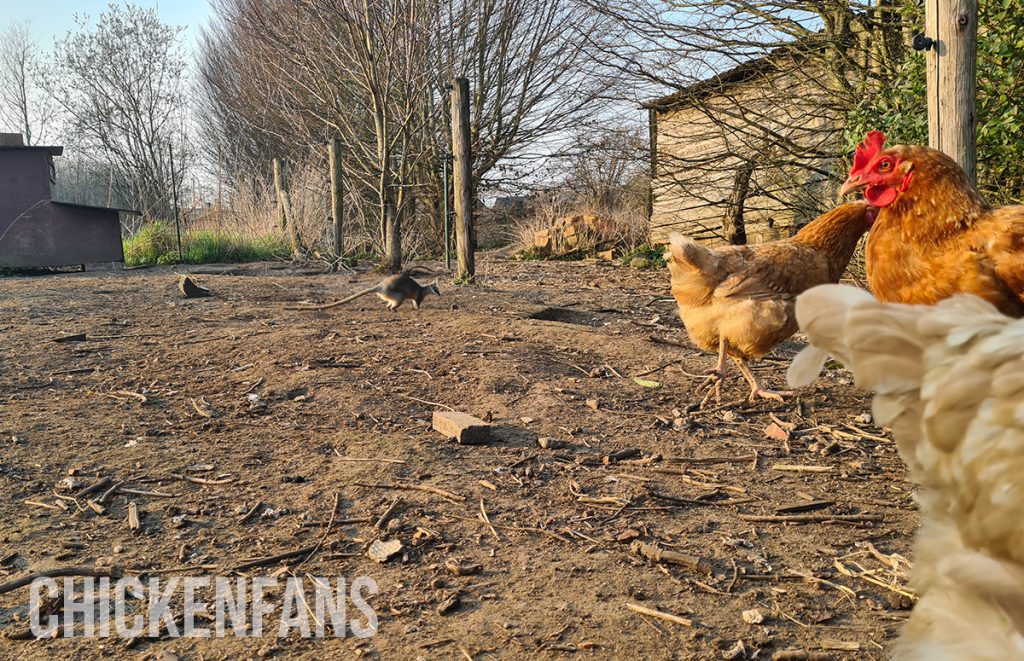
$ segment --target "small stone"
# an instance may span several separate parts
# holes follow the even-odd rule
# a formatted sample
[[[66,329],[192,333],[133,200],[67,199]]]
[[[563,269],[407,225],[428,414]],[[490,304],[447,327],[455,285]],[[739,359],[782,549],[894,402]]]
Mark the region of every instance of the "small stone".
[[[392,539],[387,541],[376,540],[371,545],[367,553],[370,558],[379,563],[383,563],[402,552],[404,547],[400,540],[396,539]]]
[[[461,605],[461,599],[457,593],[447,598],[447,599],[438,606],[437,611],[440,615],[445,615],[458,609]]]
[[[462,576],[475,575],[480,573],[484,570],[481,564],[463,563],[453,558],[449,558],[445,563],[445,568],[452,574],[456,576]]]
[[[640,537],[640,532],[634,529],[628,529],[616,536],[616,541],[621,543],[630,542]]]
[[[738,659],[746,659],[746,649],[741,639],[734,644],[731,648],[722,652],[722,658],[728,661],[732,661]]]
[[[742,611],[742,620],[748,624],[761,624],[764,620],[764,615],[759,609],[751,609]]]

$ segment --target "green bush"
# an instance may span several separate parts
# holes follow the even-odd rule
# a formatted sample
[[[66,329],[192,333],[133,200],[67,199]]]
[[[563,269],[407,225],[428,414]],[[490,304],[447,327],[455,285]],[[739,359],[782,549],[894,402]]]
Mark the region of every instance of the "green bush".
[[[656,245],[644,244],[624,254],[620,259],[620,264],[624,266],[632,266],[636,268],[651,269],[661,269],[667,266],[664,255],[665,251],[665,247]]]
[[[196,230],[182,233],[182,262],[189,264],[247,262],[272,260],[289,255],[291,251],[284,238],[270,234],[253,236],[247,236],[240,233],[220,230]],[[176,235],[173,227],[166,223],[153,222],[146,225],[132,237],[125,241],[125,261],[127,265],[158,264],[173,264],[179,262]]]
[[[979,188],[993,204],[1014,204],[1024,200],[1024,99],[1020,92],[1024,84],[1024,67],[1019,66],[1024,59],[1024,12],[1020,12],[1020,0],[980,0],[977,51],[977,128]],[[851,152],[869,130],[880,129],[886,133],[889,143],[928,145],[928,129],[925,55],[909,51],[895,78],[879,92],[864,99],[848,118],[846,137]],[[911,25],[924,25],[923,10],[914,3],[907,3],[904,8],[904,20]]]
[[[171,225],[163,222],[150,222],[142,227],[135,235],[124,241],[125,264],[131,265],[167,263],[160,261],[163,257],[172,253],[177,257],[177,246],[175,230]]]

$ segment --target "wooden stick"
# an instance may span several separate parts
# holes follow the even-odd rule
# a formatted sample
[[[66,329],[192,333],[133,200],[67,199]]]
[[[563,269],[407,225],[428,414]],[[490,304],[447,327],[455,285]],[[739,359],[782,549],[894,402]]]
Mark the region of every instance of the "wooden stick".
[[[283,560],[285,560],[313,553],[319,548],[320,543],[312,545],[295,550],[282,553],[272,556],[243,563],[233,568],[234,571],[239,572],[249,569],[262,566]]]
[[[491,525],[499,529],[511,530],[523,532],[527,532],[543,534],[568,544],[575,544],[572,540],[553,531],[545,529],[533,527],[526,527],[492,523]],[[479,517],[475,518],[467,517],[456,515],[448,515],[453,518],[466,521],[470,521],[483,524],[484,522]]]
[[[23,500],[24,504],[31,505],[31,506],[40,507],[52,510],[61,511],[67,511],[63,508],[58,506],[45,503],[39,501],[31,500]]]
[[[163,498],[172,498],[177,497],[177,494],[173,494],[155,491],[150,491],[121,487],[117,490],[121,493],[133,495],[145,496]]]
[[[664,459],[665,463],[677,464],[696,464],[700,465],[726,463],[746,463],[756,458],[753,454],[749,456],[733,457],[665,457]]]
[[[428,485],[424,485],[405,483],[371,483],[355,482],[351,484],[358,487],[367,488],[404,490],[412,490],[435,494],[450,501],[458,503],[464,501],[465,497]]]
[[[80,490],[74,494],[74,498],[82,498],[107,487],[113,481],[111,477],[104,477],[91,485]]]
[[[109,500],[118,490],[125,482],[117,482],[104,492],[96,501],[97,503],[102,504],[106,504]]]
[[[740,514],[739,518],[745,521],[781,523],[789,522],[798,523],[828,522],[832,521],[843,522],[881,522],[885,519],[882,515],[866,514],[847,515],[833,514],[807,514],[785,515],[752,515]]]
[[[677,552],[662,549],[654,544],[649,544],[635,539],[630,545],[630,550],[635,554],[645,558],[655,563],[664,563],[676,565],[703,574],[712,574],[712,567],[701,558]]]
[[[218,480],[214,479],[214,480],[189,476],[173,473],[169,475],[176,479],[202,485],[221,485],[231,483],[236,481],[236,478],[232,477]]]
[[[479,503],[480,507],[480,516],[491,532],[497,541],[502,542],[501,538],[495,529],[490,520],[485,508],[483,499],[481,498]]]
[[[28,585],[40,578],[49,578],[71,576],[102,577],[120,578],[121,573],[113,568],[102,568],[71,566],[66,566],[38,572],[4,583],[0,585],[0,595]]]
[[[256,512],[265,504],[263,502],[258,500],[252,508],[245,514],[240,518],[240,523],[244,523],[257,513]]]
[[[635,612],[662,620],[682,625],[688,627],[694,626],[692,620],[675,615],[627,602],[624,605],[629,609]]]
[[[680,362],[683,359],[676,358],[660,365],[654,368],[646,370],[642,372],[632,375],[633,378],[638,378],[650,375],[663,369],[669,366]]]
[[[299,562],[295,569],[297,570],[318,552],[325,542],[330,534],[333,528],[340,500],[340,492],[335,492],[330,518],[323,534],[310,553]]]
[[[832,466],[806,465],[773,464],[772,470],[780,471],[799,472],[803,472],[822,473],[831,472],[835,469]]]
[[[138,531],[141,526],[137,504],[133,501],[128,504],[127,522],[129,527],[132,531]]]
[[[381,516],[378,518],[373,527],[378,530],[383,530],[389,521],[404,505],[404,501],[400,498],[396,498]]]

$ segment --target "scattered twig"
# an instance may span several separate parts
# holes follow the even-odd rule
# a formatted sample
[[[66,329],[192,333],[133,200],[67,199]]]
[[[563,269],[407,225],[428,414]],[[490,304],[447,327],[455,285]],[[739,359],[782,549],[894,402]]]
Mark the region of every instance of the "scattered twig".
[[[485,508],[483,499],[480,499],[480,516],[482,520],[487,526],[497,541],[502,542],[501,538],[495,529],[490,520]]]
[[[776,523],[808,523],[829,522],[833,521],[840,522],[881,522],[885,519],[882,515],[868,514],[854,514],[850,515],[832,514],[805,514],[783,515],[754,515],[740,514],[739,518],[745,521]]]
[[[629,609],[640,614],[689,627],[693,626],[692,620],[675,615],[627,602],[624,605]]]
[[[680,363],[682,359],[676,358],[655,367],[636,374],[632,375],[633,378],[638,378],[650,375],[663,369],[674,364]]]
[[[237,478],[231,477],[220,479],[207,479],[173,473],[171,473],[170,477],[180,480],[202,485],[219,485],[228,484],[236,481]]]
[[[381,516],[378,518],[373,527],[378,530],[384,530],[389,521],[404,505],[404,501],[400,498],[396,498]]]
[[[798,472],[821,473],[832,472],[835,468],[831,466],[813,465],[774,464],[771,470],[789,472]]]
[[[444,408],[450,411],[455,411],[456,409],[444,404],[422,399],[401,393],[387,391],[383,388],[366,381],[367,385],[389,396],[394,396],[432,406]]]
[[[568,544],[574,544],[574,542],[568,538],[553,531],[542,528],[517,526],[491,523],[492,526],[499,529],[542,534],[553,538]],[[448,515],[454,518],[466,521],[470,521],[483,524],[484,523],[479,517],[475,518],[456,515]]]
[[[40,578],[50,578],[71,576],[104,577],[120,578],[120,572],[113,568],[103,568],[72,566],[66,566],[42,571],[27,575],[27,576],[0,584],[0,595],[28,585]]]
[[[272,556],[243,563],[234,567],[233,570],[239,572],[258,567],[293,558],[311,554],[319,548],[319,543],[295,550],[282,553]]]
[[[162,498],[173,498],[178,496],[174,494],[156,491],[143,490],[123,487],[119,487],[118,492],[126,494]]]
[[[635,539],[630,545],[631,552],[655,563],[663,563],[676,565],[703,574],[711,574],[712,568],[708,563],[699,557],[662,549],[654,544],[649,544]]]
[[[240,523],[244,523],[254,516],[264,505],[263,501],[257,500],[253,507],[246,512],[239,520]]]
[[[83,498],[93,493],[105,488],[113,482],[112,477],[104,477],[91,485],[81,489],[73,495],[76,498]]]

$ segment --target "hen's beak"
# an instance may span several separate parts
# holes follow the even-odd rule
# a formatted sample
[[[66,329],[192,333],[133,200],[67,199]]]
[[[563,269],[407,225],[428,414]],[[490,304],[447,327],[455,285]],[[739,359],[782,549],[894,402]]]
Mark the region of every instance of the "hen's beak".
[[[842,186],[839,191],[839,196],[843,197],[851,193],[861,190],[867,186],[867,184],[860,175],[851,175]]]

